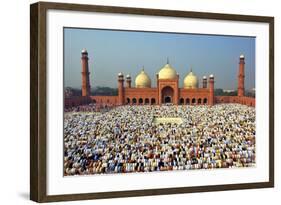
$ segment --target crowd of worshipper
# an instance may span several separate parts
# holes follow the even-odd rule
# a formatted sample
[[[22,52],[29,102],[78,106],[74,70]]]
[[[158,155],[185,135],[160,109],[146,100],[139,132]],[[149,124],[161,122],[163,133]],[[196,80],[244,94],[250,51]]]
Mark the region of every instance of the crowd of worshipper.
[[[255,108],[237,104],[218,104],[210,107],[205,105],[195,106],[156,106],[158,105],[151,106],[147,105],[143,106],[121,106],[111,109],[104,113],[93,110],[89,110],[89,112],[67,112],[64,116],[64,176],[75,175],[105,174],[138,172],[147,172],[173,170],[184,170],[226,168],[251,167],[255,166]],[[182,118],[182,123],[176,123],[171,122],[155,124],[153,118],[173,117]]]
[[[98,105],[94,103],[90,103],[92,104],[78,105],[79,106],[66,107],[64,108],[64,112],[100,112],[104,113],[102,112],[106,112],[108,111],[114,107],[114,105],[108,104],[103,105],[101,104]]]

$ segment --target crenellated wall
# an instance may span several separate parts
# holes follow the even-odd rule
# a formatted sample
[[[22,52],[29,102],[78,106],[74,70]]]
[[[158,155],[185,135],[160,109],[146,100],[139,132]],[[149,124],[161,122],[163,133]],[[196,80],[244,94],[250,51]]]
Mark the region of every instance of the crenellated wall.
[[[251,106],[255,107],[255,98],[251,97],[244,96],[238,97],[240,96],[215,96],[215,102],[216,104],[223,103],[237,103],[249,106]]]
[[[255,98],[251,97],[242,96],[244,97],[240,97],[240,99],[239,103],[242,104],[255,107],[255,101],[256,103]]]
[[[117,105],[118,103],[118,96],[90,96],[92,103],[96,104],[105,105]]]
[[[64,105],[67,109],[67,107],[71,107],[80,105],[87,104],[92,102],[91,98],[86,96],[74,96],[72,97],[64,98]]]

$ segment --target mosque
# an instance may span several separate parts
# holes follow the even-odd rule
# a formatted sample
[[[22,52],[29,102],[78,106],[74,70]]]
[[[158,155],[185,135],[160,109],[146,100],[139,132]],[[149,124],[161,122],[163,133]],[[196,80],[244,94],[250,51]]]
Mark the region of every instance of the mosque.
[[[164,65],[156,75],[156,87],[151,87],[151,79],[144,69],[142,69],[135,79],[135,87],[131,86],[132,79],[130,75],[124,76],[123,72],[118,73],[117,79],[118,89],[118,96],[91,96],[90,92],[91,88],[89,77],[88,53],[86,49],[82,49],[82,54],[81,60],[82,68],[82,96],[65,96],[65,102],[64,100],[65,107],[75,106],[90,103],[94,103],[98,105],[109,105],[113,106],[126,105],[160,105],[170,103],[168,104],[181,105],[207,105],[211,106],[218,103],[238,103],[250,106],[255,106],[255,98],[245,96],[244,82],[245,74],[245,59],[244,55],[240,55],[239,60],[237,81],[238,80],[237,86],[238,96],[215,96],[214,91],[215,78],[213,74],[208,76],[203,76],[202,80],[199,80],[192,70],[185,76],[182,88],[179,85],[179,76],[175,69],[170,65],[169,61]]]

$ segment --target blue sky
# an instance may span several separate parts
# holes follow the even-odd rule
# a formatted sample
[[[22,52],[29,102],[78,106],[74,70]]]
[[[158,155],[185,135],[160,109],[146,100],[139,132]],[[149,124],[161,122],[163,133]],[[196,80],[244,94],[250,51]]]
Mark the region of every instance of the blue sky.
[[[214,74],[215,78],[215,88],[232,89],[237,89],[237,77],[239,57],[241,53],[245,55],[245,85],[246,89],[251,89],[255,87],[255,37],[226,36],[191,34],[162,33],[154,32],[123,31],[90,29],[64,28],[64,74],[65,86],[81,88],[81,50],[86,47],[89,57],[89,69],[91,73],[90,78],[92,87],[100,86],[117,87],[117,73],[131,74],[133,86],[135,77],[141,70],[143,66],[145,70],[149,75],[152,81],[153,88],[156,83],[156,74],[166,63],[168,57],[170,63],[180,75],[180,87],[182,87],[184,77],[189,72],[191,67],[193,71],[197,76],[200,82],[201,87],[202,76],[207,75]]]

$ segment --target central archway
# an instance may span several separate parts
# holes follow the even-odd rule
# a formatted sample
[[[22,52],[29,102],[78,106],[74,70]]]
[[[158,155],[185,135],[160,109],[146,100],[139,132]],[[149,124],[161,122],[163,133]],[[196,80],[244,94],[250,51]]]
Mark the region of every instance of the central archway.
[[[174,92],[173,88],[169,86],[166,86],[162,89],[161,94],[161,99],[162,103],[175,103],[173,102],[174,100],[173,101],[174,97]]]

